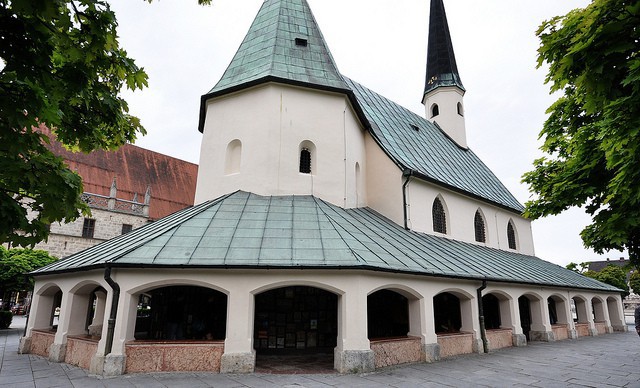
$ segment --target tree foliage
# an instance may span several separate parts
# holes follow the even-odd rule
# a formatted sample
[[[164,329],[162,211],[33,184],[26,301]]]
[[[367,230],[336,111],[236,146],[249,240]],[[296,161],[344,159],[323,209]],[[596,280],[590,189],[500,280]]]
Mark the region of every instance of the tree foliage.
[[[598,272],[592,270],[588,270],[583,273],[583,275],[587,276],[600,281],[607,284],[611,285],[623,290],[622,294],[623,298],[629,295],[629,287],[626,280],[627,276],[627,273],[624,268],[614,265],[610,264]]]
[[[540,134],[544,141],[541,149],[547,155],[534,161],[534,169],[523,176],[523,180],[537,196],[526,204],[526,216],[534,218],[557,214],[571,207],[583,207],[592,218],[592,222],[580,233],[584,244],[599,253],[611,250],[628,250],[632,261],[637,266],[640,262],[640,29],[640,2],[621,0],[594,0],[590,5],[544,22],[537,32],[541,43],[538,53],[538,65],[549,64],[549,70],[546,80],[553,92],[562,91],[563,95],[547,110],[549,115]]]
[[[640,270],[636,270],[631,274],[629,284],[631,289],[635,294],[639,294],[640,296]]]
[[[4,301],[9,293],[13,291],[24,291],[33,289],[33,279],[28,273],[58,260],[47,252],[42,250],[20,249],[6,249],[0,245],[0,295]]]
[[[117,21],[107,2],[95,0],[54,0],[46,1],[0,0],[0,220],[0,241],[21,245],[33,244],[47,237],[49,224],[56,221],[73,220],[88,209],[80,198],[83,190],[80,177],[66,166],[62,159],[52,154],[46,146],[50,139],[37,128],[48,127],[59,141],[72,150],[87,152],[97,149],[113,149],[145,133],[138,119],[128,113],[128,104],[118,95],[122,88],[138,89],[147,85],[147,76],[119,45],[116,32]]]

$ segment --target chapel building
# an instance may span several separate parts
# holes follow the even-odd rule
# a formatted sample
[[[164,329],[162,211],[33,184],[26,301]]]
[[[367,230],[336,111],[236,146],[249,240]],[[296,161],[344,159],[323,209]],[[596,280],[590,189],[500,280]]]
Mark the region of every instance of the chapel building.
[[[265,0],[222,79],[201,99],[199,129],[203,133],[195,205],[37,270],[32,312],[19,351],[43,355],[54,361],[71,363],[105,376],[138,372],[189,370],[240,373],[252,372],[267,355],[325,354],[338,372],[368,372],[384,366],[412,362],[431,362],[458,354],[486,352],[509,346],[524,346],[530,341],[554,341],[626,330],[619,290],[535,257],[530,222],[522,216],[523,207],[466,143],[464,88],[456,64],[442,0],[431,0],[425,88],[422,97],[426,115],[418,115],[340,73],[306,0]]]

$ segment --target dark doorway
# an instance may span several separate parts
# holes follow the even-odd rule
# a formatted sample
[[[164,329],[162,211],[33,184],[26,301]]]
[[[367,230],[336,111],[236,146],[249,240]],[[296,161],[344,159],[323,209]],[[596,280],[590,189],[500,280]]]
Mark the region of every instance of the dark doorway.
[[[255,296],[254,345],[256,352],[256,371],[262,373],[322,373],[333,372],[333,351],[337,342],[337,295],[317,288],[304,286],[290,286],[264,292]]]
[[[485,328],[489,330],[494,329],[499,329],[501,326],[500,301],[494,294],[488,294],[482,297],[483,309],[484,317],[485,321]]]
[[[459,332],[462,325],[461,321],[460,302],[459,297],[447,292],[445,292],[434,296],[434,313],[435,333],[455,333]]]
[[[399,293],[389,290],[380,290],[369,295],[367,299],[368,339],[376,339],[398,337],[405,337],[409,331],[409,320],[408,299]]]
[[[530,303],[529,299],[525,296],[521,296],[518,300],[519,309],[521,324],[522,329],[527,341],[530,341],[530,335],[532,319],[531,318],[531,312]]]
[[[207,288],[195,286],[168,286],[148,291],[140,295],[136,318],[135,335],[135,340],[225,340],[226,334],[227,296],[221,292]]]

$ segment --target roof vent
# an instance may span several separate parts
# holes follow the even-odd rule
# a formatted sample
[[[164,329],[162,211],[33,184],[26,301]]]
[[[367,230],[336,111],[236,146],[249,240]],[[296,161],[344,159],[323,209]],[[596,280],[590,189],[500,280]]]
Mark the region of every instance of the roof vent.
[[[296,46],[298,46],[307,47],[308,43],[307,39],[301,38],[295,38],[295,42]]]
[[[417,132],[421,129],[416,125],[412,124],[411,124],[410,123],[411,128]]]

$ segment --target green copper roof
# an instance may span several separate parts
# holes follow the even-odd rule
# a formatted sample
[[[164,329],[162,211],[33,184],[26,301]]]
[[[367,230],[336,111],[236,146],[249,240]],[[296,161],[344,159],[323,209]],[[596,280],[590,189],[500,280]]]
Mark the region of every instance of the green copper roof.
[[[372,133],[380,145],[395,162],[404,169],[410,169],[421,177],[491,202],[521,213],[524,208],[485,164],[469,149],[460,148],[433,123],[384,97],[345,77],[346,82],[354,92],[359,105],[370,125]]]
[[[65,258],[32,273],[36,275],[99,268],[108,263],[117,267],[283,268],[338,269],[356,269],[499,281],[613,291],[614,287],[604,284],[538,258],[406,230],[368,208],[346,210],[310,196],[281,196],[265,197],[243,192],[234,193],[181,211],[126,234]]]
[[[209,94],[226,91],[269,77],[291,82],[306,84],[313,87],[322,87],[346,90],[347,87],[339,73],[319,28],[306,0],[266,0],[263,4],[233,59],[222,77]]]

